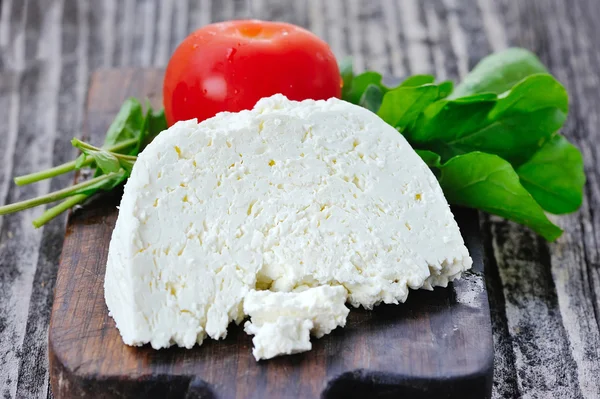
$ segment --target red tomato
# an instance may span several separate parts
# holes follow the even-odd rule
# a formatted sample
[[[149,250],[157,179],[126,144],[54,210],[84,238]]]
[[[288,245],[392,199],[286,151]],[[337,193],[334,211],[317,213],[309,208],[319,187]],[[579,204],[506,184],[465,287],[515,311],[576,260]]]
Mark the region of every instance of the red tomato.
[[[340,98],[341,82],[337,61],[327,44],[309,31],[287,23],[252,20],[243,20],[210,24],[194,32],[181,43],[171,58],[167,67],[163,90],[163,98],[167,122],[171,125],[177,121],[196,118],[200,121],[209,118],[222,111],[234,112],[252,108],[259,99],[281,92],[291,100]]]

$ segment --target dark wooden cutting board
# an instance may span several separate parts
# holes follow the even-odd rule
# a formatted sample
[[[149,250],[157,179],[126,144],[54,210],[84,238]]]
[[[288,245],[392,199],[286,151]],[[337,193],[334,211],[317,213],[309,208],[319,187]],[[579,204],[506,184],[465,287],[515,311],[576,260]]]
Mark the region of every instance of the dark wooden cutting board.
[[[88,396],[95,397],[184,398],[487,398],[491,396],[493,353],[489,308],[483,273],[482,252],[476,211],[453,209],[474,262],[472,271],[445,289],[411,291],[406,304],[380,306],[372,311],[352,308],[345,327],[313,342],[313,351],[256,363],[251,354],[251,339],[240,327],[232,326],[226,339],[219,341],[206,340],[202,346],[190,350],[175,348],[157,351],[148,346],[137,348],[125,346],[112,319],[108,316],[103,294],[103,284],[109,241],[116,219],[120,193],[111,193],[99,197],[70,215],[57,278],[49,334],[49,353],[52,390],[57,398]],[[92,78],[88,96],[85,133],[96,145],[100,142],[123,101],[127,96],[148,97],[156,106],[161,104],[162,71],[150,69],[116,69],[96,72]]]

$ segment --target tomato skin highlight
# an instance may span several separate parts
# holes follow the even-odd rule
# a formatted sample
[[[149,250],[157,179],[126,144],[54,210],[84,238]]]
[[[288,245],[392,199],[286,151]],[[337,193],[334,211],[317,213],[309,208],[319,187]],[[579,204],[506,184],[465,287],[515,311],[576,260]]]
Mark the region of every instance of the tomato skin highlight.
[[[209,118],[222,111],[236,112],[253,107],[259,99],[280,93],[293,100],[339,98],[341,91],[339,68],[334,55],[327,44],[309,31],[287,23],[252,20],[242,20],[210,24],[190,34],[176,49],[167,66],[163,89],[163,98],[166,117],[169,125],[181,120],[196,118],[200,121]]]

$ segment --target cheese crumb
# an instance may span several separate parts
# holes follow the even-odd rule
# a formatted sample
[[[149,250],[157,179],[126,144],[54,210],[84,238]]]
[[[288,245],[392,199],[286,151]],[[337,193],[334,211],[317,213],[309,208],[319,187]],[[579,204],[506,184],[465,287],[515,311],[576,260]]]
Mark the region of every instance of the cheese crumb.
[[[251,321],[246,322],[245,331],[249,334],[254,335],[253,341],[254,347],[253,354],[257,360],[271,358],[279,355],[297,353],[310,350],[309,332],[318,338],[330,333],[335,328],[345,326],[346,320],[349,311],[345,304],[347,295],[346,288],[339,286],[320,286],[299,292],[288,292],[251,291],[246,295],[244,303],[244,312],[251,317]]]

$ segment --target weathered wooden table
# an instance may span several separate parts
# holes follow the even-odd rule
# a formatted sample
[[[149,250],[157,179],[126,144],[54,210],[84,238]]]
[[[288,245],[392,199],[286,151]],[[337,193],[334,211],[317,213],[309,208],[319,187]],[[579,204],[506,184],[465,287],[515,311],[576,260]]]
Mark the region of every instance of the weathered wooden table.
[[[567,87],[571,96],[570,117],[563,132],[583,150],[588,179],[583,207],[578,213],[555,219],[566,231],[556,244],[548,244],[524,228],[491,216],[481,218],[487,261],[486,273],[494,326],[495,360],[494,398],[600,398],[600,212],[596,212],[600,190],[600,162],[597,143],[600,138],[600,5],[597,0],[252,0],[190,0],[186,1],[132,0],[0,0],[0,204],[29,198],[70,184],[71,176],[20,188],[13,186],[12,177],[67,161],[75,155],[68,140],[81,132],[86,87],[90,72],[99,67],[122,66],[164,66],[176,45],[192,30],[209,22],[235,18],[252,18],[282,20],[305,26],[329,42],[337,56],[353,55],[358,71],[367,68],[398,76],[414,73],[432,73],[441,78],[460,78],[483,56],[512,44],[532,49]],[[0,397],[5,398],[49,397],[47,357],[47,329],[58,260],[64,232],[64,216],[39,230],[31,228],[31,221],[43,211],[38,209],[0,218]]]

